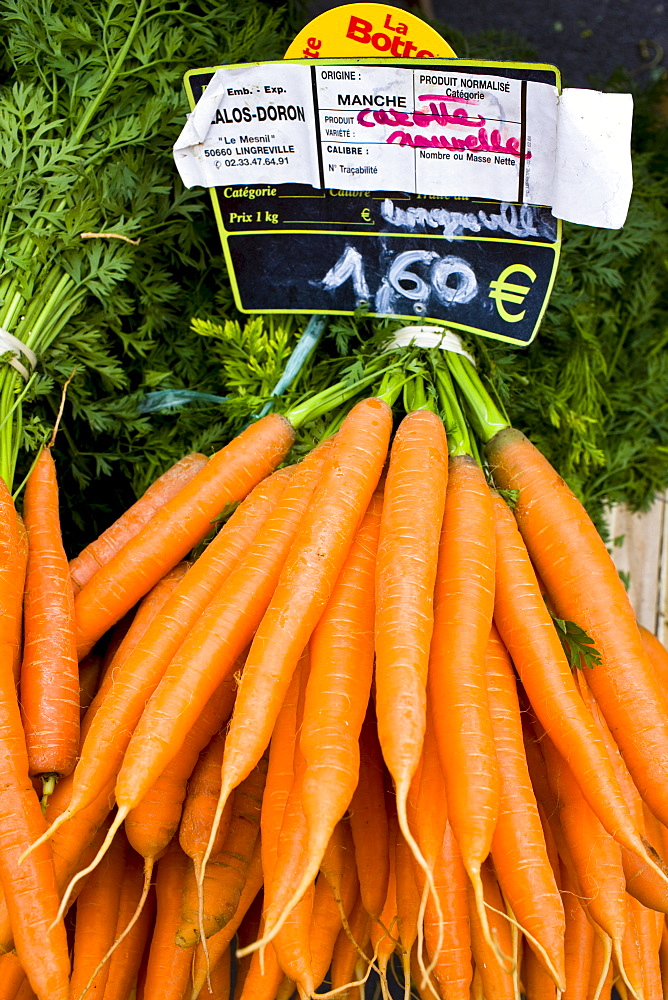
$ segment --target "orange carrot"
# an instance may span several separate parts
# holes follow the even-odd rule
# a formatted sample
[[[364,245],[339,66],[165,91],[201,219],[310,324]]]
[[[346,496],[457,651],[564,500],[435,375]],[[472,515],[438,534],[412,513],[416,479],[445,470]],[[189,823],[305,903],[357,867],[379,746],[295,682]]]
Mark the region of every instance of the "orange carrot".
[[[378,739],[375,715],[370,706],[361,730],[359,778],[350,806],[350,822],[355,851],[355,861],[360,883],[360,894],[366,910],[373,919],[378,919],[383,908],[387,896],[389,873],[389,831],[385,800],[385,786],[386,774]]]
[[[0,484],[0,552],[2,557],[0,561],[0,646],[3,657],[8,657],[11,663],[15,684],[19,682],[22,646],[23,597],[28,555],[27,533],[23,521],[16,512],[13,500],[3,480]]]
[[[0,1000],[14,1000],[19,989],[27,978],[24,970],[18,958],[15,953],[11,952],[0,956]]]
[[[102,567],[77,595],[75,605],[79,658],[89,652],[95,642],[206,535],[213,521],[227,504],[244,498],[252,488],[282,461],[294,441],[294,430],[284,418],[276,414],[270,414],[250,426],[209,460],[207,464],[179,493],[156,512],[149,522]]]
[[[188,984],[194,949],[182,949],[175,944],[175,935],[180,923],[181,896],[188,860],[175,838],[157,864],[156,895],[156,917],[151,940],[144,984],[144,991],[146,999],[157,998],[164,1000],[182,1000]]]
[[[495,550],[491,497],[482,470],[469,455],[461,455],[450,459],[448,485],[439,553],[434,600],[434,628],[428,683],[438,749],[445,781],[448,818],[458,842],[464,864],[475,891],[482,928],[489,939],[479,874],[480,866],[489,853],[499,808],[499,777],[486,689],[485,656],[493,610]]]
[[[104,996],[106,1000],[127,1000],[137,976],[144,951],[153,927],[155,911],[155,894],[150,892],[138,918],[131,924],[139,906],[143,892],[144,882],[142,858],[134,852],[129,852],[120,898],[115,949],[109,960],[109,971]]]
[[[135,809],[131,810],[125,821],[125,830],[131,845],[144,859],[155,859],[166,847],[176,832],[181,818],[183,801],[186,795],[186,787],[195,766],[199,753],[212,737],[227,720],[231,712],[236,690],[233,678],[228,678],[221,683],[209,700],[197,721],[187,735],[179,755],[173,759]]]
[[[561,619],[577,622],[591,638],[602,659],[602,665],[590,671],[589,682],[634,780],[653,811],[663,823],[668,823],[668,804],[665,793],[668,782],[668,700],[661,690],[645,652],[628,596],[604,544],[580,503],[540,453],[520,432],[511,429],[499,432],[487,447],[495,479],[501,488],[520,490],[515,514],[528,549]]]
[[[394,781],[399,825],[406,840],[422,867],[427,867],[408,826],[406,802],[411,782],[420,760],[426,723],[426,689],[430,644],[434,622],[434,586],[439,538],[443,519],[447,473],[447,443],[442,420],[429,410],[415,410],[405,417],[395,435],[386,479],[377,559],[375,640],[376,652],[376,706],[379,739],[385,761]]]
[[[368,946],[370,938],[371,919],[365,908],[359,893],[348,919],[348,929],[342,927],[337,937],[332,955],[331,972],[331,986],[333,990],[340,990],[354,979],[355,967],[363,954],[367,963],[371,963],[371,955]],[[340,991],[341,1000],[345,1000],[348,994]]]
[[[28,774],[29,765],[17,699],[11,656],[0,658],[0,771],[3,775],[2,818],[0,825],[0,879],[18,956],[28,975],[31,985],[41,1000],[67,1000],[69,964],[65,931],[62,921],[55,922],[58,903],[51,848],[45,844],[27,861],[19,866],[19,857],[32,841],[44,831],[45,823]]]
[[[152,782],[178,750],[186,729],[196,717],[205,701],[221,678],[233,670],[237,658],[250,641],[271,598],[287,552],[321,473],[329,447],[320,447],[303,461],[237,567],[230,573],[173,658],[146,708],[129,744],[116,786],[116,794],[120,809],[131,808],[141,799]]]
[[[182,458],[151,484],[141,498],[129,508],[114,523],[70,561],[68,567],[75,596],[101,567],[107,563],[130,538],[134,537],[160,507],[175,496],[208,462],[207,456],[196,453],[191,453]]]
[[[305,764],[299,778],[299,793],[308,832],[306,852],[294,879],[279,869],[274,872],[270,905],[266,908],[263,941],[269,940],[282,914],[291,909],[314,880],[336,825],[350,804],[359,775],[359,735],[367,708],[373,669],[373,583],[382,497],[376,493],[363,520],[329,601],[310,642],[310,669],[306,688],[303,722],[300,732],[300,747]],[[292,863],[294,851],[280,853]]]
[[[126,838],[120,834],[114,841],[103,862],[86,882],[77,900],[77,906],[72,977],[70,987],[71,1000],[90,1000],[94,997],[103,995],[109,972],[109,964],[105,963],[96,973],[99,964],[113,943],[118,920],[121,890],[123,882],[128,847]],[[94,973],[94,981],[89,982]]]
[[[486,940],[479,914],[479,908],[471,882],[469,889],[469,910],[471,925],[472,950],[476,968],[480,972],[484,995],[499,1000],[515,1000],[515,986],[511,967],[505,967],[499,962],[495,953]],[[494,938],[503,955],[512,956],[512,941],[510,923],[504,918],[505,906],[492,865],[487,861],[482,865],[480,875],[482,881],[485,901],[490,907],[488,918]]]
[[[570,884],[576,884],[576,891],[586,903],[588,911],[595,922],[611,939],[620,970],[624,973],[621,951],[626,927],[626,884],[622,865],[621,848],[603,828],[586,801],[571,769],[559,754],[549,737],[540,734],[550,782],[559,810],[558,816],[554,817],[563,832],[575,879],[569,875]]]
[[[649,863],[653,864],[636,830],[599,732],[583,702],[573,678],[554,625],[540,593],[527,551],[511,513],[499,495],[494,497],[495,524],[497,536],[497,571],[495,607],[495,623],[519,674],[534,711],[557,748],[573,771],[589,804],[603,826],[619,843]]]
[[[114,780],[133,731],[150,696],[157,685],[167,665],[202,612],[253,540],[290,479],[290,472],[281,469],[259,485],[239,507],[216,537],[170,595],[168,591],[177,569],[171,571],[142,602],[142,608],[118,651],[108,672],[110,683],[105,695],[105,681],[82,726],[85,735],[81,758],[75,771],[69,806],[53,823],[48,835],[94,800],[110,780]],[[153,780],[165,769],[156,768]],[[144,794],[152,786],[150,780],[144,790]]]
[[[336,438],[331,457],[284,565],[273,596],[258,628],[245,666],[225,748],[221,793],[218,807],[220,813],[230,792],[250,771],[267,745],[294,669],[320,617],[347,556],[360,523],[378,483],[386,456],[392,421],[390,408],[379,399],[368,399],[356,404],[345,418]]]
[[[434,868],[434,880],[440,903],[441,919],[432,901],[428,900],[425,915],[424,932],[427,951],[434,966],[433,972],[443,1000],[467,1000],[471,985],[472,973],[471,934],[468,901],[468,879],[452,828],[447,824],[441,847]]]
[[[100,686],[91,704],[91,710],[84,719],[81,729],[81,741],[85,742],[98,709],[103,705],[112,686],[127,670],[126,664],[158,614],[163,610],[167,602],[188,571],[188,563],[180,562],[157,583],[140,602],[130,621],[126,615],[112,630],[112,636],[104,658]],[[122,634],[116,633],[122,625]]]
[[[74,624],[74,609],[65,553],[61,539],[56,472],[50,449],[45,447],[30,473],[24,494],[24,519],[28,535],[29,551],[24,602],[24,649],[21,673],[21,704],[31,775],[57,776],[68,774],[73,769],[79,750],[79,683]]]
[[[193,860],[195,872],[199,871],[208,841],[219,795],[221,766],[225,740],[223,733],[217,733],[202,752],[189,782],[179,829],[179,841],[184,852]],[[214,855],[221,851],[229,826],[232,810],[233,796],[231,798],[219,825],[213,849]]]
[[[84,716],[95,696],[102,676],[102,656],[94,651],[85,656],[79,665],[79,691],[80,719]]]
[[[561,899],[549,861],[539,814],[528,771],[523,743],[519,704],[512,665],[497,631],[493,626],[487,649],[487,681],[490,709],[501,782],[501,803],[499,817],[492,842],[492,858],[501,889],[519,925],[529,933],[528,944],[535,949],[559,988],[563,990],[565,978],[563,939],[565,923]]]
[[[235,916],[243,889],[246,883],[259,831],[263,789],[265,785],[268,761],[263,757],[250,774],[236,789],[229,828],[221,851],[211,858],[202,886],[203,901],[205,905],[202,914],[198,914],[199,902],[196,879],[186,876],[182,906],[182,922],[177,935],[177,943],[183,947],[189,947],[204,937],[210,937],[227,924]]]
[[[586,1000],[594,941],[594,930],[586,915],[579,898],[578,886],[572,881],[565,866],[561,874],[563,900],[566,919],[565,947],[566,957],[566,989],[563,995],[567,1000]]]
[[[215,966],[220,957],[228,947],[246,914],[261,888],[263,879],[262,872],[260,837],[255,844],[246,882],[243,888],[235,915],[224,927],[210,938],[207,943],[211,969]],[[193,989],[192,993],[193,997],[197,997],[206,984],[208,963],[201,942],[195,949],[192,968]]]
[[[641,625],[638,626],[645,651],[652,665],[656,677],[665,696],[668,696],[668,652],[657,636]]]

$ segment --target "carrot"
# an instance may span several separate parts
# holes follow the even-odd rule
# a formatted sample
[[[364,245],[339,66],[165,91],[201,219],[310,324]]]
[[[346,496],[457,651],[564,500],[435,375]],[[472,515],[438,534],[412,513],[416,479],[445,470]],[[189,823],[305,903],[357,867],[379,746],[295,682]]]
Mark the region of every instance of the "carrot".
[[[156,512],[149,522],[102,567],[77,595],[75,605],[79,658],[89,652],[93,644],[196,544],[207,534],[213,521],[227,504],[244,498],[252,488],[282,461],[294,441],[294,430],[284,418],[276,414],[270,414],[250,426],[209,460],[207,464],[179,493]]]
[[[403,967],[405,992],[404,996],[408,997],[410,992],[410,955],[418,936],[418,920],[422,920],[421,907],[421,896],[416,879],[414,868],[415,859],[397,824],[395,832],[396,839],[395,848],[397,909],[397,927],[400,953]],[[421,875],[424,884],[424,871],[417,865]]]
[[[176,495],[208,462],[207,456],[196,453],[191,453],[182,458],[151,484],[141,498],[129,508],[108,528],[69,562],[69,571],[75,596],[103,565],[107,563],[130,538],[134,537],[151,518],[157,510]]]
[[[559,810],[558,819],[577,881],[576,891],[586,902],[588,911],[595,922],[611,938],[619,970],[625,975],[622,953],[622,946],[626,925],[626,884],[622,865],[621,848],[603,828],[586,801],[571,769],[559,754],[548,736],[539,733],[548,771],[549,778]],[[576,881],[569,875],[570,884]],[[570,891],[565,885],[564,892]]]
[[[524,946],[522,968],[522,979],[526,1000],[557,1000],[556,987],[552,978],[547,972],[534,951]]]
[[[591,966],[587,991],[586,1000],[597,1000],[604,995],[606,984],[612,978],[612,951],[610,939],[603,933],[595,933],[593,944]]]
[[[497,574],[494,618],[499,632],[511,656],[535,713],[557,748],[573,771],[590,806],[605,829],[622,845],[661,872],[650,857],[635,827],[599,732],[583,702],[573,678],[554,625],[540,593],[528,554],[511,513],[499,495],[493,497],[497,540]]]
[[[16,684],[18,684],[20,671],[22,627],[22,606],[27,557],[27,538],[23,523],[17,514],[11,495],[3,479],[0,486],[0,651],[9,658]]]
[[[441,916],[429,899],[425,912],[424,933],[428,955],[434,965],[433,972],[443,1000],[467,1000],[471,986],[472,974],[471,934],[468,903],[468,879],[451,825],[447,824],[442,843],[434,868],[434,879],[439,898]]]
[[[628,596],[604,544],[580,503],[536,448],[520,432],[509,429],[499,433],[486,447],[494,476],[500,488],[520,490],[515,515],[531,557],[545,583],[559,618],[576,622],[589,634],[603,662],[590,671],[589,682],[637,787],[660,820],[668,824],[668,803],[664,792],[668,782],[668,704],[645,653]]]
[[[83,887],[77,901],[76,921],[72,975],[70,986],[70,997],[74,1000],[91,1000],[94,996],[103,996],[109,972],[109,964],[99,965],[114,941],[119,912],[120,898],[128,850],[127,840],[120,834],[115,840],[103,863],[98,867]]]
[[[188,860],[175,838],[158,862],[156,885],[156,915],[149,950],[144,989],[147,1000],[158,997],[162,1000],[182,1000],[188,984],[194,949],[182,949],[175,944],[175,935],[180,923],[181,896]]]
[[[176,570],[171,571],[142,602],[142,609],[117,654],[114,667],[109,670],[111,684],[105,696],[104,683],[83,724],[85,736],[81,758],[76,769],[68,808],[52,824],[47,836],[52,836],[56,828],[91,803],[110,780],[115,779],[129,741],[148,699],[158,683],[168,663],[197,619],[253,540],[290,478],[290,472],[279,471],[258,486],[239,507],[165,602],[160,603]],[[153,780],[165,769],[157,767]],[[153,781],[149,780],[144,791],[148,791]]]
[[[663,912],[668,912],[668,889],[664,878],[658,875],[654,866],[650,866],[642,859],[622,847],[622,859],[627,891],[645,905]],[[590,710],[607,750],[625,799],[638,828],[642,830],[644,823],[644,809],[640,795],[634,784],[597,703],[584,679],[580,676],[580,689],[584,699]],[[653,860],[663,868],[663,863],[655,856]]]
[[[131,620],[126,622],[128,615],[113,627],[112,636],[103,661],[101,682],[81,727],[81,739],[84,744],[92,726],[93,720],[116,680],[127,670],[126,664],[152,624],[186,574],[189,568],[188,563],[180,562],[167,573],[148,593],[139,603]],[[123,623],[122,635],[116,632]]]
[[[499,962],[494,950],[487,942],[479,915],[480,910],[472,882],[469,888],[469,910],[471,925],[471,936],[473,956],[481,977],[484,995],[499,1000],[516,1000],[515,984],[512,970],[504,966]],[[494,909],[489,910],[488,918],[497,946],[503,954],[510,956],[512,952],[512,942],[510,924],[504,917],[505,907],[495,874],[488,860],[481,867],[480,876],[482,882],[485,902]]]
[[[24,518],[28,535],[29,551],[24,602],[24,648],[21,672],[21,704],[31,775],[43,775],[45,790],[53,785],[48,778],[68,774],[73,768],[79,751],[79,683],[74,624],[74,611],[66,558],[61,539],[56,472],[50,449],[45,447],[28,477],[24,498]]]
[[[95,696],[102,676],[102,656],[94,651],[85,656],[79,665],[79,690],[80,720],[84,716]]]
[[[264,969],[261,968],[262,961],[260,951],[252,952],[248,973],[243,983],[243,987],[239,996],[235,992],[235,1000],[274,1000],[285,975],[279,965],[273,944],[269,943],[266,948],[263,956],[264,964]]]
[[[463,861],[476,893],[482,928],[488,934],[479,870],[490,849],[499,809],[499,778],[486,690],[485,655],[493,609],[495,549],[491,498],[482,470],[469,455],[460,455],[450,459],[448,485],[439,553],[434,602],[434,632],[429,668],[429,697],[433,710],[435,731],[444,778],[449,820],[459,845]]]
[[[430,644],[434,622],[434,586],[439,538],[443,517],[447,476],[447,444],[442,420],[429,410],[415,410],[406,416],[395,434],[386,481],[377,558],[375,639],[376,651],[376,706],[379,739],[385,761],[394,781],[399,825],[406,840],[429,880],[431,876],[408,826],[406,802],[411,782],[420,760],[426,722],[426,689]]]
[[[397,912],[397,891],[395,853],[396,837],[394,831],[397,824],[396,816],[391,816],[388,821],[389,829],[389,875],[386,898],[379,918],[372,923],[370,943],[377,961],[382,992],[384,997],[388,998],[387,979],[387,967],[390,959],[398,943]]]
[[[378,738],[375,714],[370,706],[360,734],[360,753],[359,780],[351,802],[349,817],[355,852],[355,861],[360,883],[360,894],[366,910],[373,919],[378,919],[383,908],[387,895],[389,875],[389,830],[386,810],[384,786],[386,775]]]
[[[656,914],[634,899],[630,899],[630,908],[638,939],[642,969],[642,989],[645,1000],[663,1000],[659,959],[660,938],[658,938],[655,918]]]
[[[231,970],[231,949],[229,945],[226,950],[216,964],[212,971],[210,979],[210,988],[204,991],[204,995],[211,1000],[230,1000]]]
[[[226,579],[173,658],[147,706],[129,744],[116,786],[116,795],[120,814],[140,801],[150,784],[178,751],[186,730],[199,713],[203,704],[221,678],[232,671],[237,658],[250,641],[275,588],[285,556],[318,480],[329,448],[320,447],[303,461],[241,561]]]
[[[262,921],[263,893],[259,892],[251,904],[240,924],[237,933],[237,946],[242,948],[258,938]],[[250,968],[251,956],[245,958],[237,959],[235,970],[235,980],[233,1000],[237,1000],[241,993]]]
[[[15,953],[10,952],[0,957],[0,1000],[14,1000],[19,989],[27,978],[24,969]]]
[[[219,931],[207,941],[211,969],[214,968],[220,957],[225,951],[234,937],[241,923],[261,888],[263,879],[262,872],[260,837],[255,842],[251,863],[248,869],[248,876],[240,897],[236,912],[230,921]],[[192,971],[193,988],[192,993],[193,998],[198,996],[207,980],[208,964],[201,941],[195,949],[193,958]]]
[[[562,895],[566,917],[566,935],[565,939],[566,961],[566,988],[562,996],[569,1000],[586,1000],[594,943],[594,931],[580,902],[577,884],[572,882],[567,869],[563,868],[561,873]]]
[[[183,802],[186,795],[186,787],[195,766],[199,753],[229,717],[235,697],[235,685],[233,679],[229,678],[221,682],[187,736],[179,755],[173,759],[142,800],[128,815],[125,821],[126,834],[133,848],[146,859],[154,859],[164,850],[175,834],[181,819]]]
[[[297,733],[302,717],[298,713],[303,704],[306,680],[302,675],[308,672],[308,654],[306,650],[296,668],[276,721],[269,748],[269,760],[261,813],[262,867],[266,886],[271,884],[277,857],[279,836],[289,795],[294,781]]]
[[[639,629],[644,649],[654,670],[655,675],[665,696],[668,695],[668,652],[657,636],[643,626],[639,624]]]
[[[205,881],[186,876],[182,907],[182,922],[177,935],[177,943],[184,948],[216,933],[234,917],[247,878],[259,831],[262,796],[265,785],[268,761],[263,758],[236,790],[228,832],[221,851],[211,858]],[[201,882],[203,891],[203,898],[206,908],[200,915],[197,885]]]
[[[220,775],[224,745],[224,735],[220,733],[214,735],[207,747],[203,750],[189,782],[179,829],[179,841],[184,852],[193,860],[195,872],[199,870],[206,848],[217,803],[220,786]],[[231,799],[219,825],[213,853],[218,853],[222,848],[231,817],[233,799]]]
[[[347,837],[339,837],[338,832],[332,839],[339,842],[330,844],[323,860],[323,871],[318,875],[315,884],[309,946],[311,957],[313,980],[317,985],[321,984],[331,964],[335,944],[344,919],[348,919],[354,904],[357,892],[357,877],[352,858],[352,840],[348,831]]]
[[[413,830],[421,852],[431,870],[433,870],[443,842],[447,821],[447,805],[444,778],[439,758],[433,721],[433,708],[429,701],[427,705],[425,735],[420,763],[413,780],[407,802],[409,823]],[[423,871],[415,861],[414,872],[418,886],[422,887],[425,881]],[[435,803],[440,804],[435,809]]]
[[[230,792],[250,771],[267,745],[295,666],[317,623],[345,561],[360,523],[378,483],[386,456],[392,421],[390,408],[378,398],[358,402],[347,415],[337,435],[332,454],[283,567],[273,596],[258,628],[245,666],[225,748],[222,785],[218,809],[220,813]]]
[[[363,954],[367,964],[371,962],[371,955],[367,954],[370,937],[371,919],[362,901],[359,892],[348,920],[348,928],[342,927],[337,937],[332,955],[331,972],[331,990],[342,991],[337,994],[344,1000],[349,995],[341,990],[348,984],[353,980],[356,966]]]
[[[350,804],[359,774],[359,737],[368,702],[373,670],[373,586],[382,497],[377,493],[372,500],[323,614],[313,634],[310,645],[310,669],[306,688],[303,723],[300,732],[300,747],[304,762],[299,791],[308,832],[305,857],[300,865],[296,883],[279,869],[274,872],[270,907],[266,909],[263,942],[268,941],[280,924],[281,914],[288,912],[314,880],[336,826]],[[278,883],[284,888],[282,896],[274,889]],[[291,863],[294,856],[291,850],[288,857]]]
[[[559,989],[564,989],[565,975],[563,941],[565,923],[561,899],[549,861],[538,810],[529,775],[523,743],[520,711],[512,665],[497,631],[493,626],[487,649],[487,682],[490,710],[501,783],[500,811],[492,842],[492,858],[501,889],[521,927],[527,931],[529,945],[537,950],[539,959],[544,962]]]
[[[64,925],[60,920],[54,925],[58,903],[51,848],[45,844],[24,865],[18,866],[18,859],[31,842],[43,832],[45,823],[28,774],[29,766],[13,675],[11,657],[0,658],[0,771],[3,776],[2,816],[0,822],[0,879],[19,959],[25,968],[33,988],[41,1000],[67,1000],[69,963]]]
[[[147,900],[136,918],[142,899],[144,887],[143,865],[140,856],[131,851],[128,857],[120,897],[114,952],[109,959],[109,970],[104,995],[105,1000],[126,1000],[137,977],[143,954],[152,929],[155,911],[155,897],[153,892],[149,892]]]

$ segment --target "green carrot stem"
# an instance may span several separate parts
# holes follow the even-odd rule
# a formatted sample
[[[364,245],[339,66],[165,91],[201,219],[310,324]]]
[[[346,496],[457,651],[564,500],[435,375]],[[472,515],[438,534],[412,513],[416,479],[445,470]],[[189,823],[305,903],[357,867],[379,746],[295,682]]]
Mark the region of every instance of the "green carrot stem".
[[[447,365],[442,363],[434,369],[434,379],[442,417],[446,428],[449,454],[453,457],[464,455],[471,455],[477,458],[474,452],[474,445],[449,372]]]
[[[466,403],[471,423],[475,432],[482,440],[486,444],[495,434],[509,426],[509,422],[504,416],[490,397],[472,363],[464,356],[448,352],[446,358],[449,368]]]

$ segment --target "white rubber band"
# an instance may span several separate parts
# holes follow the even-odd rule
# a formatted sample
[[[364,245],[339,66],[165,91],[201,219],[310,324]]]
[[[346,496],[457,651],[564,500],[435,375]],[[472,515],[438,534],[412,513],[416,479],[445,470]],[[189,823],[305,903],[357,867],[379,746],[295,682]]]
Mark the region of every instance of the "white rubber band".
[[[445,330],[441,333],[436,332],[434,327],[428,326],[412,326],[402,328],[395,333],[389,345],[388,349],[413,345],[428,348],[437,348],[464,356],[475,366],[475,359],[464,348],[460,337],[456,334],[449,330]]]
[[[26,367],[18,358],[21,355],[26,358],[33,370],[36,366],[37,362],[37,358],[34,352],[16,337],[0,327],[0,355],[11,352],[17,356],[7,361],[16,371],[18,371],[26,381],[30,378],[31,373]]]

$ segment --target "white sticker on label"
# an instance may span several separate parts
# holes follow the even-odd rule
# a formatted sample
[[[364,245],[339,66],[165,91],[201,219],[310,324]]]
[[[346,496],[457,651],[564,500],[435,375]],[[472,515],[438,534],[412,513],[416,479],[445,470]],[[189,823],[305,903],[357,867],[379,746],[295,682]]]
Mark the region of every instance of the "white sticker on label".
[[[613,95],[583,90],[567,90],[560,96],[552,85],[512,78],[479,66],[474,69],[347,65],[335,66],[277,64],[226,67],[217,70],[174,147],[175,160],[186,187],[298,183],[314,187],[356,191],[402,191],[431,196],[476,198],[551,207],[556,217],[595,226],[619,228],[626,217],[631,191],[630,139],[632,102],[630,95]]]
[[[234,184],[247,185],[279,184],[297,182],[319,187],[318,157],[314,122],[315,112],[309,67],[281,63],[276,65],[235,66],[217,70],[189,118],[174,148],[175,162],[185,185],[189,187],[200,185],[209,187]]]

